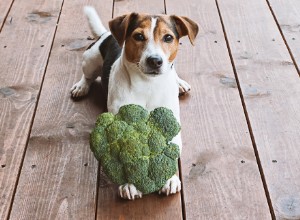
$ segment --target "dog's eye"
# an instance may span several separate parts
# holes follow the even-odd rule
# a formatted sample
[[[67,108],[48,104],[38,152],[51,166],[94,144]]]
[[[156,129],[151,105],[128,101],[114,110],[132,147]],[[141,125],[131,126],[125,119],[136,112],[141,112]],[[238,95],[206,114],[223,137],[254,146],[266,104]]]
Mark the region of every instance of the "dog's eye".
[[[167,43],[171,43],[173,40],[174,39],[173,36],[169,35],[171,34],[167,34],[163,37],[163,41]]]
[[[138,33],[139,34],[136,34],[132,37],[137,41],[144,41],[145,39],[145,38],[142,34]]]

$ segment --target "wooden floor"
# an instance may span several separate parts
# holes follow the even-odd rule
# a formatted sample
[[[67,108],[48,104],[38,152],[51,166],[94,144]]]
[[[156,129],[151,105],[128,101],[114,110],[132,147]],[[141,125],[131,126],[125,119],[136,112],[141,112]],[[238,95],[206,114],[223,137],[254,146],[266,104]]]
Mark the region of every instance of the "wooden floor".
[[[108,219],[159,219],[163,220],[192,219],[232,220],[253,219],[257,220],[278,219],[300,219],[300,83],[299,78],[300,52],[300,0],[114,0],[6,0],[0,0],[0,219]],[[96,116],[106,110],[99,82],[94,84],[88,97],[75,101],[70,98],[69,89],[80,78],[82,53],[91,42],[88,38],[91,34],[82,12],[83,5],[94,5],[105,23],[112,18],[131,11],[185,15],[198,22],[201,30],[194,48],[190,45],[187,39],[182,39],[176,66],[178,74],[192,85],[191,93],[181,99],[182,134],[184,147],[180,161],[183,186],[182,194],[166,197],[153,194],[136,201],[124,201],[116,196],[116,187],[104,177],[98,164],[90,151],[88,141]]]

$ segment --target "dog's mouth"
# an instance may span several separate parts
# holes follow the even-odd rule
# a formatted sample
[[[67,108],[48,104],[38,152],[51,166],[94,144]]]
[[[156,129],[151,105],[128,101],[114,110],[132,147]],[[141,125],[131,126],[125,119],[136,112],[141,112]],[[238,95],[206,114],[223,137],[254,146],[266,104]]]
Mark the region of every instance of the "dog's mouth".
[[[151,76],[157,76],[161,74],[161,73],[160,69],[155,69],[155,70],[148,68],[142,68],[142,67],[139,62],[135,64],[137,65],[137,66],[140,70],[140,71],[146,75]]]
[[[146,75],[155,76],[162,74],[158,71],[151,71],[149,72],[145,72]]]

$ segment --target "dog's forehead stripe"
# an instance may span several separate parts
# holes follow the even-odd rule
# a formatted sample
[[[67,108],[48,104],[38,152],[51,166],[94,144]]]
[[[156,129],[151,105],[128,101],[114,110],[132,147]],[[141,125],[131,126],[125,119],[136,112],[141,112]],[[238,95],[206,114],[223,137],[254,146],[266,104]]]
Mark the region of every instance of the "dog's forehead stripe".
[[[151,39],[154,39],[154,33],[157,23],[157,18],[156,17],[152,17],[151,19],[151,23],[150,36]]]

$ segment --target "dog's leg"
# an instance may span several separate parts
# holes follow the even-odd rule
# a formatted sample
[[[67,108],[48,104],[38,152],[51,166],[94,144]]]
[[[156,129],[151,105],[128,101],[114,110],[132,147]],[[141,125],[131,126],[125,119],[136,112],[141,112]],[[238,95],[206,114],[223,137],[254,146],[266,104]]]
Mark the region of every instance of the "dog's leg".
[[[72,97],[80,97],[85,95],[88,93],[91,83],[96,79],[98,75],[98,71],[97,70],[101,65],[103,61],[102,62],[102,57],[98,48],[94,48],[95,46],[94,44],[93,47],[85,51],[83,55],[83,60],[82,65],[83,75],[80,81],[73,85],[71,89],[71,93]]]
[[[119,193],[120,197],[126,199],[130,200],[134,200],[136,198],[142,198],[142,192],[141,192],[138,190],[136,188],[133,184],[126,184],[119,186]]]
[[[101,44],[107,37],[111,35],[110,32],[106,32],[93,46],[84,52],[82,65],[83,75],[80,81],[73,85],[71,89],[71,93],[72,97],[80,97],[85,95],[88,93],[91,83],[98,77],[100,72],[99,69],[102,66],[103,62],[103,58],[101,54],[99,49]]]
[[[179,86],[179,94],[180,96],[185,94],[191,90],[191,88],[190,84],[189,84],[185,81],[183,79],[179,78],[178,74],[177,76],[177,82]]]
[[[83,56],[82,69],[84,73],[80,81],[75,84],[71,89],[71,93],[72,97],[80,97],[86,95],[88,92],[91,84],[97,77],[99,73],[98,69],[103,63],[103,59],[100,52],[100,46],[107,37],[111,35],[106,29],[103,25],[96,11],[93,7],[87,6],[84,8],[84,12],[88,19],[89,25],[91,29],[94,36],[99,38],[93,45],[84,52]]]

